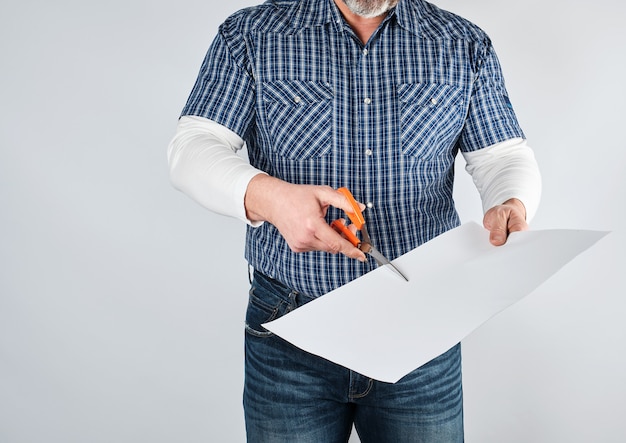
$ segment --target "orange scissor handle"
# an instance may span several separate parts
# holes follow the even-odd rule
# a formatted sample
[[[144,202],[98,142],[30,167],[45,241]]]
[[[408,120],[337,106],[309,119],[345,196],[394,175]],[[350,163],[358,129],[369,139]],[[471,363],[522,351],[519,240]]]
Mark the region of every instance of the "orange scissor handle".
[[[354,246],[358,248],[362,241],[344,224],[339,220],[334,220],[331,224],[332,228],[339,233],[344,235]]]
[[[342,187],[336,190],[341,193],[346,197],[350,204],[352,208],[352,213],[347,212],[347,214],[353,224],[356,226],[357,230],[361,230],[364,224],[365,224],[365,220],[359,205],[348,188]]]

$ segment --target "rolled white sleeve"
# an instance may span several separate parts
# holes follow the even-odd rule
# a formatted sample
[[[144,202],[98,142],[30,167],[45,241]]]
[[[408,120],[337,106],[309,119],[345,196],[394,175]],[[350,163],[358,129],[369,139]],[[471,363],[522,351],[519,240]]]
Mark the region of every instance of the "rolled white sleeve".
[[[226,127],[206,118],[193,116],[184,116],[179,119],[176,133],[168,148],[168,159],[170,171],[170,178],[173,186],[187,195],[202,206],[214,212],[239,219],[250,225],[256,226],[262,223],[253,223],[247,219],[244,200],[248,184],[253,177],[263,172],[253,167],[237,153],[244,145],[244,140]]]
[[[517,198],[523,203],[526,209],[526,218],[529,222],[534,216],[539,205],[542,184],[539,169],[533,151],[527,144],[526,140],[521,138],[515,138],[472,152],[464,152],[463,155],[467,163],[466,170],[471,176],[481,196],[484,212],[512,198]]]

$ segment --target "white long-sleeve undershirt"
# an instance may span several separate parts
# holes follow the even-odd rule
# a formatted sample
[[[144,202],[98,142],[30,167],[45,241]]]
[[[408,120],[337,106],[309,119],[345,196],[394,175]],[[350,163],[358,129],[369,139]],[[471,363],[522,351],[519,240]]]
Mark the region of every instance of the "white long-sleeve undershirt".
[[[168,148],[168,159],[172,184],[202,206],[214,212],[239,219],[249,224],[260,225],[247,220],[244,199],[248,184],[253,177],[263,172],[253,167],[243,158],[236,153],[244,147],[244,140],[235,133],[224,126],[205,118],[193,116],[184,116],[179,119],[176,133]]]
[[[253,177],[263,172],[253,167],[236,153],[244,147],[244,140],[226,127],[208,119],[195,116],[182,116],[179,121],[176,133],[168,148],[168,159],[172,184],[202,206],[214,212],[236,218],[254,226],[260,225],[247,220],[244,199],[248,184]],[[541,192],[541,179],[532,149],[528,147],[524,139],[516,138],[472,152],[463,154],[467,163],[466,170],[470,173],[481,196],[484,211],[513,198],[517,198],[525,205],[527,221],[532,219],[538,206]]]
[[[466,163],[466,170],[471,176],[480,194],[484,212],[512,198],[516,198],[524,204],[526,211],[526,219],[529,223],[536,213],[540,202],[542,184],[539,169],[533,151],[527,144],[526,140],[521,138],[513,138],[476,151],[462,153]]]

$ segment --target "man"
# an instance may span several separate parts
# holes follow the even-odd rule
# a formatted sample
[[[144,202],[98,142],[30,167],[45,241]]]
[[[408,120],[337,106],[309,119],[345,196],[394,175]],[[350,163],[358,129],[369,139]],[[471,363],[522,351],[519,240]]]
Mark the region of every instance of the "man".
[[[503,245],[509,232],[525,229],[539,201],[540,179],[534,158],[508,100],[498,61],[487,36],[473,24],[421,0],[275,0],[235,13],[221,27],[205,59],[168,152],[173,184],[205,207],[248,222],[245,256],[255,271],[246,319],[244,407],[248,442],[346,442],[354,423],[362,442],[463,442],[461,370],[459,345],[393,384],[381,383],[297,349],[259,326],[376,268],[376,264],[328,225],[351,208],[337,188],[345,186],[363,203],[372,241],[391,260],[459,224],[452,196],[454,158],[460,149],[480,192],[485,212],[484,224],[494,245]],[[250,164],[235,155],[246,143]]]

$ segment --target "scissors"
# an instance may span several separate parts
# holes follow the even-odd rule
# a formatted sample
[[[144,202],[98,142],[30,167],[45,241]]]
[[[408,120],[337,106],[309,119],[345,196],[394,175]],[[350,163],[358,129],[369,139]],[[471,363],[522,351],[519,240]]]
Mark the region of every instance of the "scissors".
[[[365,220],[359,205],[348,188],[342,187],[337,190],[347,198],[352,208],[353,212],[347,214],[354,225],[361,233],[362,241],[343,223],[339,220],[335,220],[331,223],[331,227],[339,233],[343,234],[353,245],[374,258],[379,265],[388,265],[394,271],[408,282],[408,278],[398,269],[379,251],[372,245],[366,226]]]

